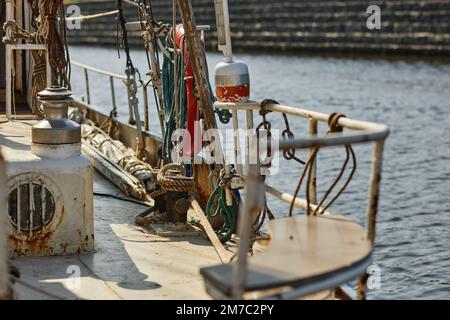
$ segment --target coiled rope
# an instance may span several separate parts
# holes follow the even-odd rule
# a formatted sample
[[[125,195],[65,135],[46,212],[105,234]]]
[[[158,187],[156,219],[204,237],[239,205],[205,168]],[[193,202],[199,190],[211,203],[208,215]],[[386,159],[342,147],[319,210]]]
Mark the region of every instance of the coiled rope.
[[[193,177],[187,177],[184,166],[180,164],[173,163],[166,165],[160,169],[157,175],[157,180],[162,189],[166,191],[183,192],[188,192],[192,191],[193,187]]]

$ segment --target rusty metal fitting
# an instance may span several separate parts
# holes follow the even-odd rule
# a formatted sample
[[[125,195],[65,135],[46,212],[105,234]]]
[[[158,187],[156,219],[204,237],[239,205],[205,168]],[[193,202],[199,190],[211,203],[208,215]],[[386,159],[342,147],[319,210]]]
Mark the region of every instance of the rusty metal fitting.
[[[264,117],[266,115],[272,111],[268,110],[267,109],[267,105],[272,104],[279,104],[278,102],[272,99],[264,99],[264,100],[260,102],[260,109],[259,111],[260,115]]]
[[[343,132],[343,127],[338,124],[340,118],[346,117],[345,115],[341,113],[335,112],[330,115],[328,119],[329,131],[330,132],[334,133]]]

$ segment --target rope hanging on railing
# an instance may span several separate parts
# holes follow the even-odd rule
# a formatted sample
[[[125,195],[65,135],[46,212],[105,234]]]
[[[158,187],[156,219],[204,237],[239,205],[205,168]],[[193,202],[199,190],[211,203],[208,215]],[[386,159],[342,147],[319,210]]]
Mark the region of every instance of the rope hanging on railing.
[[[318,215],[323,214],[339,197],[346,189],[352,179],[357,168],[357,163],[355,154],[351,145],[349,144],[345,144],[346,157],[337,177],[334,180],[331,185],[325,193],[312,212],[311,213],[310,191],[308,186],[310,185],[312,177],[312,164],[316,161],[318,153],[320,149],[319,147],[314,148],[309,159],[306,163],[304,168],[301,173],[293,196],[293,200],[290,205],[289,216],[292,216],[295,200],[297,197],[306,174],[308,174],[306,193],[307,206],[306,210],[307,214]],[[339,124],[339,119],[346,116],[337,112],[330,115],[328,123],[329,127],[325,135],[344,131],[343,129]],[[344,175],[350,159],[351,159],[353,165],[350,174],[336,194],[325,206],[323,206],[325,202]]]
[[[231,190],[230,182],[237,174],[233,167],[230,174],[226,174],[225,168],[221,170],[218,181],[214,190],[208,200],[205,211],[206,215],[210,221],[217,219],[223,218],[223,225],[215,232],[222,243],[229,241],[236,228],[239,199],[236,198],[236,193],[232,193],[232,203],[230,207],[227,203],[227,189]]]

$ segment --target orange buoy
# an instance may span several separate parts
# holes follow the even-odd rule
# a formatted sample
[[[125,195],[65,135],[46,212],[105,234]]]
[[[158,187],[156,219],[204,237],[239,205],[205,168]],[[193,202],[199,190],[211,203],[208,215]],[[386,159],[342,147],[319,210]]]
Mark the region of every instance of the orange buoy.
[[[215,83],[217,100],[224,102],[244,102],[248,100],[250,96],[250,78],[247,64],[241,61],[234,61],[231,59],[226,59],[225,61],[218,63],[215,69]]]

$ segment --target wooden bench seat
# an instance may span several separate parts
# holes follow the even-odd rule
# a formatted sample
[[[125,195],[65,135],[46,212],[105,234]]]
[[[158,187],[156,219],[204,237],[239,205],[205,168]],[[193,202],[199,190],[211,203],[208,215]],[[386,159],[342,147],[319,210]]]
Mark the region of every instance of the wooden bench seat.
[[[354,222],[342,216],[336,215],[325,215],[321,216],[296,216],[288,218],[276,219],[269,222],[269,230],[271,237],[270,243],[264,252],[249,258],[247,263],[246,280],[244,286],[245,292],[265,291],[278,288],[288,287],[301,296],[336,287],[363,274],[371,261],[372,248],[371,243],[367,239],[365,230]],[[232,289],[232,263],[209,267],[202,268],[201,273],[205,280],[207,290],[213,297],[220,298],[231,297]]]

